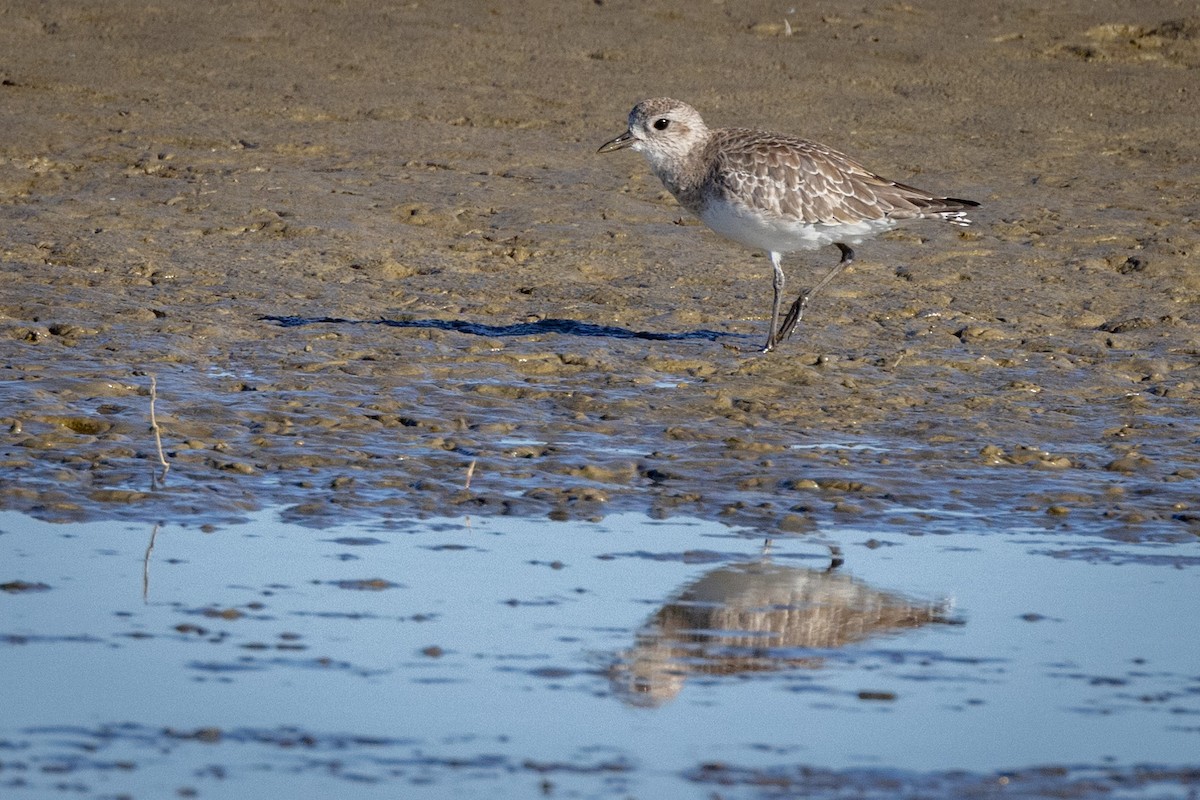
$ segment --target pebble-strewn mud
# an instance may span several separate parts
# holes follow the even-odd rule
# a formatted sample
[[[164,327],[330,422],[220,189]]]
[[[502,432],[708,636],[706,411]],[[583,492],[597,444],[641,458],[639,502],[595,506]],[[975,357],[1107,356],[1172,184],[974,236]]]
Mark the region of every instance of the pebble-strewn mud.
[[[320,3],[11,3],[0,11],[0,375],[0,505],[55,520],[104,516],[229,518],[271,504],[304,521],[461,512],[596,517],[620,508],[710,516],[787,532],[884,517],[936,529],[967,513],[1002,523],[1016,516],[1123,537],[1192,537],[1200,530],[1200,309],[1197,107],[1200,19],[1191,3],[1000,3],[943,10],[935,4],[587,3],[344,5]],[[984,203],[971,230],[918,226],[859,247],[857,265],[814,304],[797,336],[777,353],[758,355],[770,296],[769,263],[688,221],[635,154],[595,155],[638,98],[665,93],[692,102],[712,125],[755,124],[806,135],[844,149],[890,177]],[[837,255],[831,251],[786,260],[796,290]],[[151,375],[169,472],[161,486],[149,413]]]

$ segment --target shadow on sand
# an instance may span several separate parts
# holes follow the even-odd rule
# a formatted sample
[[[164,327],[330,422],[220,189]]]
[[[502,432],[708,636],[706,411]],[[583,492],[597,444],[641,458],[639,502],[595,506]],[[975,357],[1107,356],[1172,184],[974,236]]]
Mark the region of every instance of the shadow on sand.
[[[331,317],[311,317],[267,315],[259,318],[288,328],[316,324],[374,324],[400,328],[439,329],[486,337],[510,337],[549,334],[622,339],[666,340],[700,340],[715,341],[722,338],[747,338],[747,334],[730,333],[704,329],[674,333],[665,333],[638,331],[616,326],[591,324],[567,319],[548,319],[508,325],[490,325],[459,320],[426,319],[414,320],[396,320],[383,318],[370,320],[359,320]]]

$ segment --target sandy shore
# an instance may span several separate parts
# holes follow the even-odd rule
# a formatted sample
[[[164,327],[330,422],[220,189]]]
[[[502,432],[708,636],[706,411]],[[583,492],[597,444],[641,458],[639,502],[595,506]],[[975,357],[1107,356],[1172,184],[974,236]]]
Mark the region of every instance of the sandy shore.
[[[119,516],[217,521],[271,505],[302,521],[473,513],[596,517],[622,508],[715,517],[787,532],[884,519],[918,528],[957,527],[959,518],[1072,527],[1124,537],[1195,536],[1200,529],[1198,482],[1200,147],[1195,136],[1200,23],[1192,3],[1022,2],[954,7],[930,3],[771,4],[589,2],[364,4],[223,2],[10,2],[0,12],[0,254],[0,505],[55,519]],[[635,154],[595,155],[638,98],[667,94],[692,102],[712,125],[748,124],[801,134],[845,150],[889,177],[984,203],[970,231],[919,225],[860,247],[856,265],[814,304],[797,336],[776,354],[758,355],[770,298],[770,264],[687,220]],[[170,473],[159,487],[148,413],[151,374]],[[791,287],[799,288],[837,257],[833,251],[787,259]]]

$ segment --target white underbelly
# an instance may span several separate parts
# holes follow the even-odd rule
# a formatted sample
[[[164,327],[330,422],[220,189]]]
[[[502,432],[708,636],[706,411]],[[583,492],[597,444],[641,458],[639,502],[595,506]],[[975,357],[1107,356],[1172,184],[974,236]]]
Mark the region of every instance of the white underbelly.
[[[773,216],[756,215],[741,207],[724,202],[711,202],[700,211],[700,219],[712,230],[730,239],[752,248],[773,252],[786,253],[801,250],[815,250],[838,242],[853,245],[895,226],[895,222],[887,219],[872,220],[845,224],[806,223]]]

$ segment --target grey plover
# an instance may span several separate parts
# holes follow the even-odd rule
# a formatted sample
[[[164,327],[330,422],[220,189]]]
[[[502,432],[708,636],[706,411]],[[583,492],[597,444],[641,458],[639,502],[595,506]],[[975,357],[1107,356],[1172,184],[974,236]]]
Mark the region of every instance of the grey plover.
[[[668,97],[641,100],[629,113],[627,130],[598,148],[601,154],[629,147],[644,154],[655,174],[680,203],[717,233],[749,247],[767,251],[774,270],[771,327],[763,352],[769,352],[791,335],[812,297],[854,260],[851,246],[910,219],[940,219],[963,227],[971,224],[963,210],[979,204],[973,201],[932,195],[925,191],[880,177],[849,157],[825,145],[792,136],[743,128],[708,129],[697,111],[685,103]],[[785,279],[781,264],[781,255],[800,250],[814,250],[830,244],[839,247],[841,260],[812,287],[798,297],[780,323],[781,302]]]

